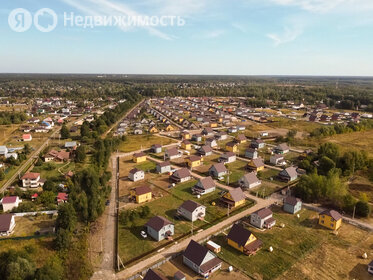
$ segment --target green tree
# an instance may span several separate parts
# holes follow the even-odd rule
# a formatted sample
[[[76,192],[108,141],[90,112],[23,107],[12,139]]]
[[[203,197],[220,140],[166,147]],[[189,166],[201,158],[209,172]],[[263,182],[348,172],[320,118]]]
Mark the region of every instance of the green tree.
[[[46,207],[47,206],[51,206],[49,205],[54,204],[56,197],[55,193],[51,191],[43,191],[39,197],[40,202]]]
[[[61,136],[62,139],[66,139],[70,138],[70,132],[66,125],[62,125],[60,132]]]
[[[4,180],[5,178],[5,174],[3,170],[0,170],[0,181]]]
[[[64,275],[64,270],[61,259],[57,256],[56,255],[51,257],[50,257],[46,263],[40,268],[36,271],[35,276],[35,280],[62,280]]]
[[[328,157],[327,156],[323,156],[319,161],[319,165],[318,169],[320,174],[325,175],[327,175],[329,171],[335,168],[336,166],[335,162]]]
[[[361,201],[361,200],[356,203],[356,215],[357,215],[361,217],[368,217],[370,215],[371,209],[369,203],[365,201]]]
[[[321,145],[318,150],[318,154],[320,158],[324,156],[325,156],[331,159],[336,163],[340,155],[340,150],[338,146],[336,144],[332,143],[325,143]]]
[[[75,229],[77,219],[75,210],[70,203],[64,203],[59,206],[58,211],[58,215],[56,221],[56,231],[59,231],[60,229],[64,229],[71,232]]]
[[[86,150],[85,145],[80,145],[76,150],[75,161],[79,163],[83,163],[85,161],[86,157]]]
[[[7,267],[7,274],[6,279],[9,280],[17,280],[30,279],[34,274],[35,270],[35,266],[32,262],[25,258],[18,256],[15,260],[10,262]]]

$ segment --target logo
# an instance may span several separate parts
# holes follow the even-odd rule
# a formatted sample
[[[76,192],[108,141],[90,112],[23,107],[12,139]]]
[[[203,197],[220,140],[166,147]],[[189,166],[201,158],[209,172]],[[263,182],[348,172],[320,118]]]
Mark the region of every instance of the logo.
[[[43,8],[37,11],[34,15],[34,18],[28,10],[21,8],[12,10],[8,18],[8,23],[11,29],[16,32],[24,32],[29,30],[33,22],[36,29],[42,32],[49,32],[53,31],[56,27],[58,22],[58,18],[56,13],[51,9],[47,8]],[[45,23],[46,20],[49,23]]]
[[[32,16],[30,12],[25,9],[21,8],[17,8],[19,9],[14,9],[9,15],[8,19],[8,23],[12,30],[16,32],[24,32],[28,30],[31,27],[32,23]]]

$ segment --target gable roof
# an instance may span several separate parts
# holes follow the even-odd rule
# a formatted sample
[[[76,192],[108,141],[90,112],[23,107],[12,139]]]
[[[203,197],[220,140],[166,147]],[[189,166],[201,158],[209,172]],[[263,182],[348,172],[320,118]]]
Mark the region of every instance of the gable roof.
[[[177,170],[173,173],[172,177],[173,176],[174,176],[178,178],[183,178],[190,177],[191,175],[189,169],[185,168],[182,168]]]
[[[131,174],[136,174],[138,172],[145,172],[139,169],[135,168],[133,169],[132,169],[128,172]]]
[[[289,196],[284,199],[284,203],[294,206],[299,202],[301,202],[301,199],[291,196]]]
[[[205,258],[209,251],[207,248],[201,245],[195,241],[193,240],[191,240],[189,244],[185,250],[183,254],[186,258],[190,260],[190,261],[198,266],[200,266]]]
[[[156,216],[152,218],[146,223],[146,226],[148,226],[152,228],[157,231],[161,230],[164,226],[171,224],[174,224],[165,218],[161,216]]]
[[[208,152],[212,152],[213,151],[212,147],[208,145],[205,145],[201,147],[200,150],[206,153]]]
[[[133,155],[135,158],[147,156],[146,155],[144,152],[138,152],[140,153],[136,153]]]
[[[201,159],[201,157],[195,155],[191,155],[191,156],[187,158],[192,162],[200,161]]]
[[[174,156],[179,154],[179,152],[177,148],[173,148],[169,149],[166,149],[166,153],[170,156]]]
[[[210,169],[215,168],[215,169],[218,173],[227,172],[227,169],[223,163],[216,163],[218,164],[214,164]]]
[[[229,193],[233,201],[236,202],[246,199],[246,197],[241,188],[235,188],[237,189],[230,190]]]
[[[9,230],[13,214],[0,214],[0,232],[5,232]]]
[[[21,178],[22,180],[27,179],[33,180],[37,179],[40,175],[40,173],[36,173],[30,172],[25,174],[24,174],[22,178]]]
[[[199,180],[201,187],[206,190],[207,189],[215,187],[215,183],[211,176],[209,176]]]
[[[161,167],[169,166],[170,164],[170,162],[169,161],[166,161],[162,162],[156,164]]]
[[[227,236],[227,239],[229,239],[237,243],[239,247],[244,246],[247,242],[252,234],[252,232],[242,226],[243,225],[238,224],[234,224],[229,233]]]
[[[169,279],[151,269],[149,269],[146,274],[144,278],[142,279],[145,280],[165,280]]]
[[[268,208],[263,208],[253,213],[257,214],[260,218],[262,218],[262,219],[267,217],[273,214],[271,210]]]
[[[279,144],[276,148],[276,149],[284,151],[285,150],[289,150],[289,148],[287,144],[286,143],[283,143]]]
[[[248,173],[243,176],[246,181],[250,184],[252,184],[258,182],[259,180],[256,175],[255,172],[252,172]]]
[[[151,189],[149,186],[143,185],[145,186],[141,186],[134,189],[135,193],[135,195],[142,195],[153,191]]]
[[[202,205],[198,203],[191,200],[188,200],[186,201],[179,207],[182,208],[190,212],[192,212],[199,207],[202,206]]]
[[[335,220],[337,221],[342,218],[342,215],[338,212],[334,210],[326,210],[322,212],[321,211],[320,215],[327,215],[331,217]]]
[[[2,198],[2,204],[8,204],[15,203],[17,200],[18,196],[6,196]]]
[[[298,174],[295,167],[289,167],[285,169],[280,172],[281,175],[286,176],[288,175],[291,179],[293,177],[297,177],[298,175]]]
[[[264,166],[264,162],[263,162],[262,158],[255,158],[257,159],[254,159],[251,161],[252,165],[256,166],[254,167],[259,167]]]

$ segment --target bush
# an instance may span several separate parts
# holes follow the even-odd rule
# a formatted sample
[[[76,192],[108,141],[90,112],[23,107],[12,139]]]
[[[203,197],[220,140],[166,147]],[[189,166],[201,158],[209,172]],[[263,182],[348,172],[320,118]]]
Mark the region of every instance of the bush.
[[[371,209],[369,203],[365,201],[361,201],[361,200],[356,203],[356,215],[362,217],[368,217],[370,215]]]

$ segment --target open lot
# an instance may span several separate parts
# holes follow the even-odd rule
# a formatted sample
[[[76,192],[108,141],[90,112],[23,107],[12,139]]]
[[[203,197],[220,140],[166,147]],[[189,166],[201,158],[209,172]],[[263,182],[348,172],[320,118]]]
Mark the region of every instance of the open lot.
[[[55,219],[56,218],[51,215],[42,215],[38,216],[34,216],[16,217],[15,219],[16,225],[12,237],[32,236],[36,234],[37,230],[38,231],[48,230],[54,227],[55,223]]]
[[[168,145],[169,144],[176,143],[177,141],[172,140],[172,139],[155,135],[147,134],[145,135],[129,135],[126,137],[126,141],[122,142],[120,146],[119,147],[119,151],[124,152],[129,152],[139,150],[142,148],[144,149],[149,148],[154,144]]]
[[[252,227],[248,227],[264,244],[262,248],[256,255],[249,257],[227,245],[225,235],[220,235],[212,239],[222,247],[222,251],[218,256],[254,279],[352,279],[357,274],[359,279],[368,279],[360,276],[367,275],[365,264],[370,261],[361,259],[361,255],[366,251],[370,256],[373,252],[371,246],[372,236],[363,231],[344,223],[337,236],[330,231],[321,227],[317,223],[317,213],[306,210],[300,211],[300,218],[283,212],[279,209],[274,209],[274,217],[278,222],[273,229],[262,232]],[[274,247],[272,253],[268,250],[270,246]],[[285,224],[284,228],[279,227],[281,223]]]

